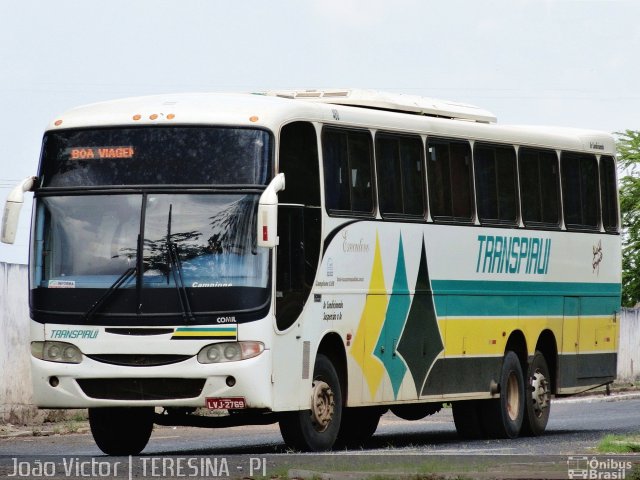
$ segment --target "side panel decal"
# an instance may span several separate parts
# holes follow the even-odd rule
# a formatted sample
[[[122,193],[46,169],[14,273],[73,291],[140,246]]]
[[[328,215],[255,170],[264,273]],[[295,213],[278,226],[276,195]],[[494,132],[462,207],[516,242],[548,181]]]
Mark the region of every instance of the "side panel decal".
[[[400,387],[405,375],[407,368],[403,360],[397,355],[396,351],[410,306],[410,299],[408,287],[402,236],[400,235],[397,264],[392,292],[381,333],[378,340],[374,354],[381,360],[389,376],[395,398],[397,398]]]
[[[424,239],[423,237],[419,269],[415,289],[415,294],[403,334],[398,345],[398,350],[406,362],[416,387],[417,392],[420,392],[425,381],[428,373],[436,358],[444,349],[437,321],[433,299],[431,292]]]
[[[377,357],[373,356],[373,350],[370,346],[375,346],[383,325],[388,302],[385,287],[381,254],[378,236],[376,232],[376,242],[369,291],[350,352],[362,370],[372,398],[373,398],[380,385],[384,372],[384,367]]]

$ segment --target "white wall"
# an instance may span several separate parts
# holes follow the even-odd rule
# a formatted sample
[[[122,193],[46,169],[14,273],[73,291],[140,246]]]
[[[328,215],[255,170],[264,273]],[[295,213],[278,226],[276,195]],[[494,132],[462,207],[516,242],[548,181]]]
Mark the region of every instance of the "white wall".
[[[32,391],[30,371],[28,291],[28,271],[26,265],[10,264],[0,262],[0,422],[17,423],[24,423],[30,421],[36,413],[36,409],[31,405]]]
[[[622,381],[632,381],[640,378],[640,308],[633,309],[623,308],[620,317],[620,328],[618,362],[617,370],[618,374],[618,379]]]

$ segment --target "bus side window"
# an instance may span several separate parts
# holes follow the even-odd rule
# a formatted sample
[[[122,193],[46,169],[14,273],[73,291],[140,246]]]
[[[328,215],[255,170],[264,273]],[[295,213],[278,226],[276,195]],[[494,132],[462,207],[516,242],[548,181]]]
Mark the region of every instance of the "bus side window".
[[[285,174],[286,180],[286,188],[279,195],[279,203],[292,203],[310,206],[320,206],[320,188],[317,139],[315,128],[310,122],[294,122],[283,127],[280,136],[279,159],[279,172]]]
[[[332,212],[343,214],[353,213],[359,215],[372,215],[374,211],[373,197],[372,166],[372,152],[371,137],[369,131],[357,131],[345,130],[328,127],[323,130],[323,145],[325,196],[326,209]]]
[[[396,215],[423,217],[425,209],[424,194],[424,183],[422,143],[421,138],[386,134],[378,134],[375,145],[378,185],[385,185],[379,192],[380,211],[383,217]]]
[[[616,179],[616,171],[615,160],[609,156],[604,156],[600,158],[600,185],[602,208],[602,219],[604,229],[608,232],[618,232],[618,217]]]
[[[427,170],[429,189],[429,200],[431,215],[435,220],[468,222],[472,221],[473,202],[471,170],[471,150],[468,142],[429,138],[427,148]]]
[[[276,323],[279,330],[287,329],[297,320],[309,296],[315,277],[320,256],[321,229],[320,212],[320,192],[318,144],[315,127],[310,122],[294,122],[283,126],[280,135],[279,158],[279,171],[286,175],[286,187],[279,195],[279,205],[278,234],[280,242],[277,248],[276,273]]]
[[[482,223],[517,224],[517,217],[516,160],[515,149],[511,146],[488,145],[476,143],[474,147],[474,163],[476,183],[476,197],[479,218]]]
[[[301,313],[308,294],[304,279],[304,223],[303,219],[304,209],[300,206],[280,205],[278,209],[278,230],[279,244],[277,248],[276,301],[276,322],[278,330],[285,330],[293,324]]]
[[[558,227],[560,218],[559,213],[559,186],[558,163],[556,151],[525,148],[521,148],[518,153],[520,186],[521,190],[521,200],[523,221],[526,227],[539,225]]]
[[[562,152],[561,163],[564,218],[567,229],[586,230],[597,230],[599,225],[598,175],[597,161],[595,155]]]

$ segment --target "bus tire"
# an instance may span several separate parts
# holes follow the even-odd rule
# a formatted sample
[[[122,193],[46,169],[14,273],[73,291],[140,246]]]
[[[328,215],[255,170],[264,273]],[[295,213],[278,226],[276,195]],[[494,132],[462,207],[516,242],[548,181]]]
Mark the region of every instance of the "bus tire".
[[[480,404],[480,400],[467,400],[452,402],[452,411],[457,434],[463,439],[469,440],[483,438],[484,436],[484,431],[481,420]]]
[[[287,446],[300,451],[326,451],[331,450],[337,438],[340,429],[341,417],[343,408],[342,395],[339,378],[335,368],[329,358],[322,354],[318,354],[315,362],[311,393],[312,405],[310,410],[283,413],[279,423],[280,431]]]
[[[522,434],[529,436],[536,436],[540,435],[545,431],[550,412],[551,394],[551,378],[546,360],[542,352],[536,351],[528,369],[527,391],[525,393],[525,416],[522,428]]]
[[[127,408],[123,407],[112,407],[110,408],[89,408],[89,422],[91,431],[96,444],[106,455],[126,456],[139,454],[146,446],[153,430],[154,407]]]
[[[350,448],[359,447],[366,443],[374,434],[378,426],[381,417],[385,412],[387,408],[369,407],[359,407],[357,408],[345,408],[342,413],[340,428],[336,442],[336,446]]]
[[[500,397],[482,402],[482,420],[484,431],[489,438],[515,438],[520,434],[525,413],[525,398],[524,379],[521,366],[517,355],[512,351],[507,351],[503,359],[500,380]]]

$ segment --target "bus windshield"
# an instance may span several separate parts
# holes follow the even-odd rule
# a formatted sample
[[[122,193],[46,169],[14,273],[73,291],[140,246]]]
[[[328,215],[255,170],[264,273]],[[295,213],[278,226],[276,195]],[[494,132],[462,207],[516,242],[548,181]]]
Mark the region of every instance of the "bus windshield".
[[[174,324],[183,320],[202,324],[211,323],[219,316],[251,319],[266,309],[270,298],[269,250],[256,247],[256,214],[260,191],[272,176],[271,133],[259,129],[206,127],[152,127],[87,129],[50,132],[45,136],[40,172],[40,189],[37,193],[31,264],[31,303],[34,319],[44,322],[67,322],[103,324]]]
[[[269,250],[256,247],[255,230],[258,194],[136,194],[44,196],[38,200],[32,270],[32,297],[37,311],[86,313],[101,295],[134,268],[137,274],[127,276],[99,316],[131,314],[182,314],[179,293],[185,288],[193,314],[240,312],[260,308],[269,299]]]
[[[42,187],[78,187],[128,185],[231,185],[238,184],[266,185],[270,179],[271,143],[269,133],[259,129],[203,127],[138,127],[134,128],[110,128],[71,130],[50,132],[45,136],[40,176]]]

